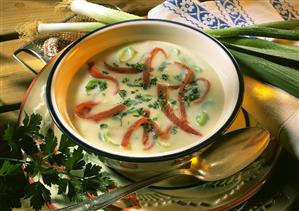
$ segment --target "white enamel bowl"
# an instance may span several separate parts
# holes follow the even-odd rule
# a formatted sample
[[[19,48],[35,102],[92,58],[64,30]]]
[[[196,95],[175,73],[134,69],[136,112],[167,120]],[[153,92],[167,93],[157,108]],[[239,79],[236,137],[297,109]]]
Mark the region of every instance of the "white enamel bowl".
[[[226,48],[217,41],[201,31],[186,25],[175,22],[160,20],[143,19],[122,22],[110,25],[94,31],[88,34],[76,41],[66,48],[57,60],[48,78],[46,91],[48,108],[55,122],[60,129],[75,142],[86,149],[101,155],[106,164],[118,170],[126,170],[135,172],[140,171],[144,173],[148,171],[152,173],[170,168],[188,160],[206,146],[213,142],[214,138],[223,134],[233,121],[241,105],[243,96],[243,80],[237,64]],[[203,139],[196,141],[192,144],[179,149],[162,153],[142,155],[135,155],[131,153],[122,154],[93,145],[80,134],[73,125],[68,115],[67,108],[68,103],[67,98],[68,89],[73,78],[78,70],[92,57],[107,49],[131,42],[143,40],[156,40],[169,42],[183,47],[193,52],[206,61],[218,74],[224,89],[224,107],[218,122],[210,133],[206,135]]]

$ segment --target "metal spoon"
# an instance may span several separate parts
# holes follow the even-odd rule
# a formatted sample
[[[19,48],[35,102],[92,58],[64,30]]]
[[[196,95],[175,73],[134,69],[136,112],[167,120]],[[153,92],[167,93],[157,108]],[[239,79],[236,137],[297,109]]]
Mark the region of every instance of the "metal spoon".
[[[117,200],[131,193],[165,179],[171,177],[181,174],[186,175],[190,175],[204,181],[214,181],[226,178],[238,172],[250,164],[262,153],[269,143],[270,137],[269,132],[264,129],[256,128],[244,128],[226,134],[217,138],[214,143],[197,157],[193,158],[186,169],[186,164],[183,168],[171,170],[131,184],[122,187],[110,192],[101,195],[94,199],[87,200],[77,204],[60,209],[65,211],[70,210],[82,211],[99,209],[107,206]]]

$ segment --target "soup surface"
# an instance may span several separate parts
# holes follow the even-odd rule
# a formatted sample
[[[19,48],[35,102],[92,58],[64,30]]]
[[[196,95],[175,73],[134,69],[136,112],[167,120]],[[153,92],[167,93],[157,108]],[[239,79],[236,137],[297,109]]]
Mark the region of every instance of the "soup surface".
[[[114,153],[142,155],[176,150],[187,147],[195,143],[199,143],[208,137],[217,124],[223,108],[224,96],[222,85],[215,71],[204,61],[186,49],[170,43],[157,41],[142,41],[125,45],[103,52],[92,58],[77,73],[69,88],[68,103],[68,110],[72,123],[78,131],[86,140],[104,150],[113,151]]]

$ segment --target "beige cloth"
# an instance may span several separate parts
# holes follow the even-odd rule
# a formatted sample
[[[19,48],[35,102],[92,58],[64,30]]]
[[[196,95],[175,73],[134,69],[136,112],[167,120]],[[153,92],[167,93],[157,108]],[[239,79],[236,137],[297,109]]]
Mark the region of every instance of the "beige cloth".
[[[214,29],[226,27],[240,26],[280,20],[299,19],[299,0],[226,0],[208,1],[202,2],[194,0],[168,0],[149,11],[149,18],[155,18],[173,20],[180,22],[202,29]],[[284,91],[246,76],[245,79],[245,95],[243,103],[243,107],[258,121],[276,137],[285,148],[299,159],[299,99],[290,95]]]

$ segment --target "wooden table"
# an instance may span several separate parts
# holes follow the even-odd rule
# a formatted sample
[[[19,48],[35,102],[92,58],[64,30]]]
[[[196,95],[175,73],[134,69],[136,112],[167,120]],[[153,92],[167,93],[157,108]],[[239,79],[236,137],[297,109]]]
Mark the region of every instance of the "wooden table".
[[[6,121],[15,122],[18,116],[18,107],[28,86],[35,75],[17,62],[12,56],[14,51],[29,41],[25,39],[19,39],[19,35],[16,31],[16,27],[37,20],[41,20],[45,22],[59,22],[72,14],[69,12],[58,12],[54,9],[59,0],[0,0],[0,82],[0,106],[6,105],[0,110],[8,112],[0,112],[0,131]],[[146,15],[148,10],[164,0],[152,0],[148,1],[138,0],[97,0],[96,2],[113,4],[119,7],[123,10],[140,15]],[[41,69],[44,64],[30,57],[27,62],[31,63],[34,67],[37,70]]]

